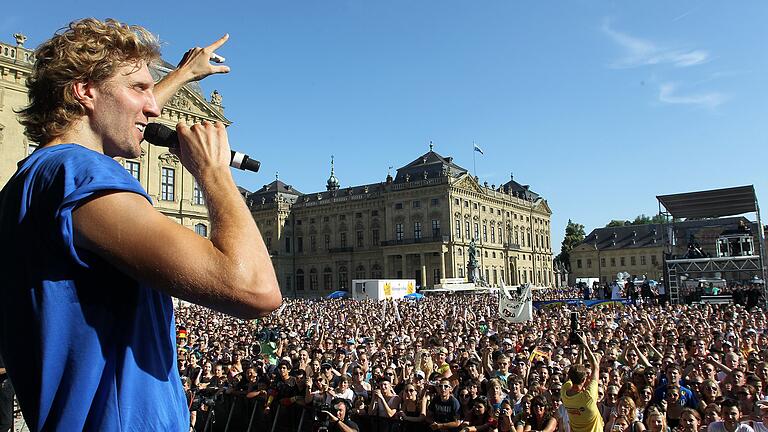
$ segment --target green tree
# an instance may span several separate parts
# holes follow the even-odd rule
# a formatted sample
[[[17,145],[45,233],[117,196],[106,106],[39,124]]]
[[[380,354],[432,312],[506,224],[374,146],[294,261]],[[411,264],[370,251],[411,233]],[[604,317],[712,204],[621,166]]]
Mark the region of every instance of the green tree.
[[[666,217],[660,214],[650,217],[644,214],[639,214],[641,215],[636,216],[634,220],[611,220],[605,227],[616,227],[636,225],[657,224],[666,223]]]
[[[568,223],[565,230],[565,236],[561,244],[561,251],[557,258],[560,263],[570,272],[571,271],[570,260],[570,253],[575,246],[584,240],[585,236],[584,226],[580,224],[574,223],[569,219]]]

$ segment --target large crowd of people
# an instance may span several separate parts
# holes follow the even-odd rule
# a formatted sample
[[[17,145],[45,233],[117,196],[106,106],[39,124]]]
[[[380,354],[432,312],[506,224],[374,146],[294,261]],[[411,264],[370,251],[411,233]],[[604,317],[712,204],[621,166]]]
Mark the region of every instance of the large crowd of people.
[[[537,309],[531,322],[513,323],[498,318],[498,296],[493,294],[438,295],[417,301],[383,301],[287,299],[282,307],[262,320],[242,321],[195,305],[178,305],[177,312],[179,370],[188,395],[193,430],[341,430],[410,431],[433,430],[466,431],[666,432],[672,430],[690,432],[765,432],[768,416],[768,339],[765,310],[737,305],[660,305],[650,302],[635,305],[605,304],[599,307],[557,307]],[[563,402],[575,399],[572,388],[584,388],[584,404],[592,403],[600,418],[586,427],[579,408]],[[577,312],[577,341],[573,338],[571,312]]]

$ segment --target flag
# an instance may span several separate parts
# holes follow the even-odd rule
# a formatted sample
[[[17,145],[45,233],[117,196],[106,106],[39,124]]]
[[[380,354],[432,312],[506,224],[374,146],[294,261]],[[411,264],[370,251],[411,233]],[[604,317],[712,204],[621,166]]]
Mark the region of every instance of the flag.
[[[484,155],[484,153],[483,151],[477,144],[473,143],[474,149],[474,151],[478,152]]]

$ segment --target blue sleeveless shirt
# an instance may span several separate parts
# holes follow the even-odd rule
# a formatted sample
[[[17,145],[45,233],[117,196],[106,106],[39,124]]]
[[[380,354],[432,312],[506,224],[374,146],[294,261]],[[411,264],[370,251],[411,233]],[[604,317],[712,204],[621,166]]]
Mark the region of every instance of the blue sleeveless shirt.
[[[39,149],[21,163],[18,170],[0,193],[0,275],[0,347],[27,423],[31,430],[59,430],[128,431],[141,430],[188,431],[189,414],[177,369],[173,307],[169,296],[139,283],[94,254],[76,247],[73,241],[72,210],[94,194],[107,191],[125,191],[139,194],[151,201],[141,185],[114,159],[75,144],[63,144]]]

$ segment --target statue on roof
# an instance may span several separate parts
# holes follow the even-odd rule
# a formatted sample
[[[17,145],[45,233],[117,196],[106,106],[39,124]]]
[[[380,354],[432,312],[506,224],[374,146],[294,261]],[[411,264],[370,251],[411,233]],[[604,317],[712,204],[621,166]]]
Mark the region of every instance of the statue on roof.
[[[216,90],[214,90],[211,95],[210,101],[212,105],[222,106],[222,97],[220,93]]]

